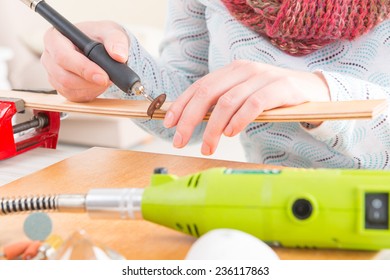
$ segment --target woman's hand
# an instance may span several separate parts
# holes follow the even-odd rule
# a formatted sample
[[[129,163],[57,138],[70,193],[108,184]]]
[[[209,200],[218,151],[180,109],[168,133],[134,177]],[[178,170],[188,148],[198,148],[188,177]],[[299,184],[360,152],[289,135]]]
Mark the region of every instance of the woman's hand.
[[[92,100],[105,91],[111,83],[107,74],[103,69],[83,55],[70,41],[53,28],[46,32],[44,40],[45,45],[45,49],[41,57],[41,61],[48,73],[49,82],[59,93],[71,101],[78,102],[84,102]],[[114,22],[106,21],[101,22],[88,22],[79,24],[76,26],[92,39],[103,43],[107,51],[111,57],[119,62],[124,63],[128,60],[129,39],[123,28]]]
[[[229,137],[235,136],[264,111],[275,108],[296,105],[310,101],[330,101],[329,90],[326,82],[321,73],[299,72],[265,64],[247,61],[234,61],[233,63],[203,77],[188,88],[169,109],[164,120],[164,125],[168,128],[177,126],[173,142],[175,147],[182,148],[187,144],[196,126],[201,123],[205,115],[213,108],[203,136],[202,154],[209,155],[214,153],[222,134]]]

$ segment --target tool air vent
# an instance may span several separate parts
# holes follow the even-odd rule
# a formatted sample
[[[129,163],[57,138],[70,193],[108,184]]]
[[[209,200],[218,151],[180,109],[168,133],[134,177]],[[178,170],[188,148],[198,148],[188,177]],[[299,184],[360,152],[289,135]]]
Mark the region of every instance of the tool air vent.
[[[198,174],[196,174],[190,177],[188,181],[187,182],[187,187],[190,187],[197,188],[197,186],[198,186],[201,175],[199,172]]]
[[[195,237],[199,237],[200,235],[198,227],[196,224],[190,224],[188,223],[183,225],[179,223],[176,223],[175,225],[176,229],[184,233],[191,235]]]

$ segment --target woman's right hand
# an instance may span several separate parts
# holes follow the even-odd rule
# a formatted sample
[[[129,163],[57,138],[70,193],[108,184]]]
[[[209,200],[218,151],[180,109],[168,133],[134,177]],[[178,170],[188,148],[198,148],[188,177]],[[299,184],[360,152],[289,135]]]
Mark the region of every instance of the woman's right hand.
[[[61,34],[56,29],[52,28],[46,32],[44,40],[45,49],[41,57],[41,61],[48,74],[49,81],[59,94],[71,101],[78,102],[86,102],[94,99],[106,90],[111,83],[107,73],[95,63],[82,54],[72,42]],[[119,25],[110,21],[102,21],[98,22],[88,22],[77,24],[77,27],[92,39],[102,43],[111,57],[119,62],[124,63],[128,60],[129,39],[124,29]]]

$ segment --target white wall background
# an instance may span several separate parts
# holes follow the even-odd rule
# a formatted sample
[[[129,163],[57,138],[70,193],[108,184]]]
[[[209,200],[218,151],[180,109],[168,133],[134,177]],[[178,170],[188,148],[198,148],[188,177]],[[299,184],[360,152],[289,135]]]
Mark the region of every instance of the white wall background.
[[[124,23],[133,24],[140,24],[160,28],[162,28],[165,22],[166,14],[166,9],[168,0],[47,0],[48,3],[60,11],[65,16],[73,21],[81,21],[99,19],[104,19],[113,20]]]
[[[45,20],[31,10],[19,0],[0,0],[0,46],[12,48],[14,53],[14,57],[9,65],[10,69],[10,80],[15,87],[21,87],[26,84],[33,87],[43,87],[48,86],[46,76],[36,77],[30,74],[39,71],[45,72],[40,67],[36,51],[43,46],[42,40],[44,32],[51,26]],[[162,30],[165,24],[167,0],[63,0],[47,0],[46,2],[50,5],[66,18],[73,22],[92,20],[113,20],[126,25]],[[157,46],[153,46],[153,51],[157,50]],[[138,28],[135,32],[139,32]]]

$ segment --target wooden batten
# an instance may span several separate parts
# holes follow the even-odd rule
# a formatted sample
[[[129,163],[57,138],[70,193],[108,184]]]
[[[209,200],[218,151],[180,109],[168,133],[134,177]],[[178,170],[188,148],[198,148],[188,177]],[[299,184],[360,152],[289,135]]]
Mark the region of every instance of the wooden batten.
[[[374,118],[385,111],[388,106],[387,100],[356,100],[352,101],[322,102],[308,102],[300,105],[269,110],[262,113],[256,118],[255,122],[310,122],[330,120],[357,119],[370,119]],[[150,103],[145,100],[127,100],[98,98],[90,102],[82,103],[70,102],[60,95],[37,93],[18,91],[0,91],[0,97],[10,98],[19,98],[24,100],[26,108],[60,112],[72,112],[101,115],[110,116],[134,118],[150,118],[147,114],[147,109]],[[161,109],[154,112],[153,119],[160,120],[164,118],[166,111]],[[162,108],[169,108],[170,103],[168,101]],[[205,118],[206,121],[209,117],[209,113]]]

